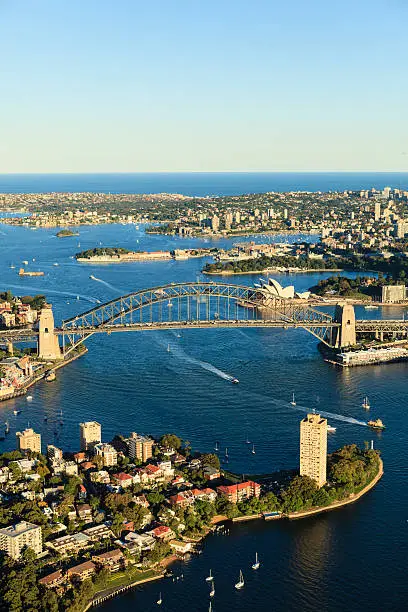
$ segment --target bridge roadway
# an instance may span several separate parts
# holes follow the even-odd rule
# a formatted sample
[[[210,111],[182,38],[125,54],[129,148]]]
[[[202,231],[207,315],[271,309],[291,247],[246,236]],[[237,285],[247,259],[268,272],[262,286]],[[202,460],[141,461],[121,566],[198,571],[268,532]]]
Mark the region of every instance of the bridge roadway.
[[[241,327],[254,328],[266,327],[271,328],[281,328],[285,329],[294,328],[314,329],[319,328],[337,328],[341,325],[336,322],[279,321],[266,319],[240,320],[226,320],[216,319],[214,320],[170,321],[117,324],[107,324],[80,326],[68,330],[61,328],[55,328],[54,333],[60,336],[72,333],[80,335],[84,334],[125,332],[168,329],[183,329],[197,328],[201,329],[213,327],[224,328],[237,328]],[[356,333],[386,332],[391,333],[408,333],[408,321],[404,320],[356,320]],[[38,338],[38,331],[29,329],[11,329],[9,330],[0,330],[0,343],[10,342],[23,342]]]

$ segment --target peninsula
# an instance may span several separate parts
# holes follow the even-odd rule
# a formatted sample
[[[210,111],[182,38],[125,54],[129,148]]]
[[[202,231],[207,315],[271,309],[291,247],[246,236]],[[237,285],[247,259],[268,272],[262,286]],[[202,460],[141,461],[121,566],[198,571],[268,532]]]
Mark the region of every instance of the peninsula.
[[[18,450],[0,455],[5,497],[1,519],[3,537],[0,544],[7,556],[3,556],[0,595],[10,609],[17,594],[25,608],[31,606],[40,612],[51,610],[71,612],[83,611],[138,584],[164,577],[169,562],[197,552],[200,541],[221,522],[232,520],[300,518],[352,503],[373,487],[382,475],[382,462],[377,451],[360,449],[354,445],[346,446],[326,457],[327,421],[312,413],[301,421],[300,446],[300,473],[294,470],[243,479],[222,469],[217,453],[192,453],[190,444],[174,434],[165,434],[159,439],[133,432],[128,436],[117,435],[108,443],[102,442],[102,426],[95,421],[80,423],[81,450],[71,453],[49,444],[45,455],[41,453],[41,435],[29,429],[17,433]],[[305,431],[308,426],[321,429],[319,446]]]
[[[218,249],[206,249],[202,248],[188,249],[177,249],[169,251],[132,251],[122,247],[99,247],[80,252],[75,255],[76,260],[81,263],[116,263],[146,261],[163,261],[171,259],[181,260],[186,259],[204,257],[213,255],[218,252]]]

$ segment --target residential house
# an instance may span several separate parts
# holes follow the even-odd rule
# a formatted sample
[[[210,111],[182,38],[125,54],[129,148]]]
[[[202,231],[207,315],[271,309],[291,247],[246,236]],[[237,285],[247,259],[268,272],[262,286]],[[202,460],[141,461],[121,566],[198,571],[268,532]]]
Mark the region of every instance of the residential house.
[[[75,578],[83,581],[88,578],[92,576],[95,572],[96,568],[95,564],[91,561],[87,561],[68,569],[66,573],[69,579]]]

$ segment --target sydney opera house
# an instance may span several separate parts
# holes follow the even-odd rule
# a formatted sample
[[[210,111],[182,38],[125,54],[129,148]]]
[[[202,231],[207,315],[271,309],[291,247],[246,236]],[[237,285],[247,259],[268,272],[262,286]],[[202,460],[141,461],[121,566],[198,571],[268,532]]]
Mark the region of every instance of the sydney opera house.
[[[266,280],[260,277],[260,283],[254,283],[254,287],[257,289],[261,289],[265,297],[291,299],[300,299],[304,300],[309,298],[310,294],[310,291],[302,292],[296,292],[294,285],[284,287],[277,281],[275,279],[269,278]]]

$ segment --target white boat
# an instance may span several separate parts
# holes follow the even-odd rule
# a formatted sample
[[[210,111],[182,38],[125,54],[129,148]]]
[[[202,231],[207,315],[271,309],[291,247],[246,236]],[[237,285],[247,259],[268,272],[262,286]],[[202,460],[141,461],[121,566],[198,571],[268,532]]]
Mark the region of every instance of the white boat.
[[[207,583],[208,582],[212,582],[213,580],[212,572],[210,568],[210,570],[209,574],[206,578]]]
[[[292,399],[290,403],[291,405],[296,406],[295,396],[294,392],[292,395]]]
[[[26,399],[28,402],[32,401],[33,399],[34,398],[30,395],[28,395]]]
[[[12,263],[10,266],[10,269],[15,269],[15,267]]]
[[[370,404],[368,398],[368,396],[365,396],[363,401],[362,406],[364,409],[369,410],[370,408]]]
[[[373,305],[368,305],[364,306],[365,310],[376,310],[380,307]]]
[[[27,260],[23,260],[22,262],[24,265],[28,265],[28,261]]]
[[[260,563],[258,558],[258,554],[256,551],[255,562],[256,563],[252,564],[252,569],[255,570],[259,569],[260,565]]]
[[[17,415],[21,413],[21,410],[17,409],[14,409],[13,412],[14,415]]]
[[[251,443],[249,439],[248,440],[248,435],[246,435],[246,439],[245,443],[248,444],[250,444]]]
[[[210,593],[209,592],[210,597],[213,597],[215,594],[215,590],[214,581],[212,581],[212,587]]]
[[[162,596],[160,591],[159,598],[156,603],[158,604],[156,605],[161,605],[162,603]]]
[[[168,344],[167,347],[167,352],[170,352],[170,344]]]
[[[254,454],[256,454],[255,447],[253,443],[251,453]]]
[[[330,426],[332,425],[327,424],[327,432],[331,433],[335,433],[336,431],[336,427]]]
[[[56,266],[59,266],[59,263],[56,262],[52,265]]]
[[[235,588],[238,589],[239,589],[243,588],[244,584],[244,579],[243,575],[242,570],[240,570],[239,577],[239,581],[235,584]]]
[[[214,451],[215,450],[217,453],[219,450],[219,444],[217,440],[215,443]]]

